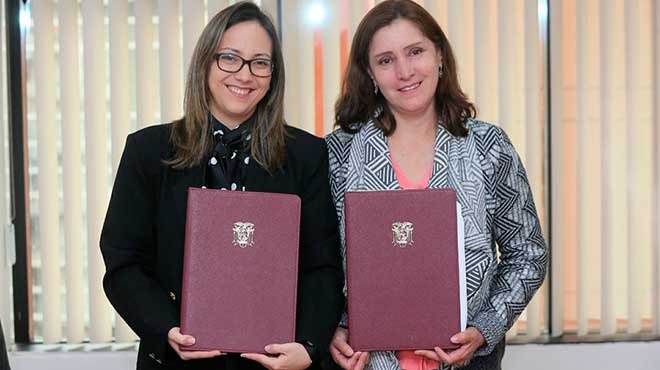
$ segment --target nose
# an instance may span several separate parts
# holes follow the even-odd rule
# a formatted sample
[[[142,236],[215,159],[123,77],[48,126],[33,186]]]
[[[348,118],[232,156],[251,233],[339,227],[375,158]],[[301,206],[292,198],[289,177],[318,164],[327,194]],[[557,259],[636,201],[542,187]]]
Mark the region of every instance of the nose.
[[[400,58],[398,62],[396,64],[396,71],[397,77],[401,80],[406,80],[410,79],[413,75],[414,74],[414,70],[412,65],[410,61],[407,60],[407,58]]]
[[[251,77],[251,73],[249,67],[249,66],[246,62],[238,71],[234,73],[236,79],[240,80],[241,81],[246,81],[250,79]]]

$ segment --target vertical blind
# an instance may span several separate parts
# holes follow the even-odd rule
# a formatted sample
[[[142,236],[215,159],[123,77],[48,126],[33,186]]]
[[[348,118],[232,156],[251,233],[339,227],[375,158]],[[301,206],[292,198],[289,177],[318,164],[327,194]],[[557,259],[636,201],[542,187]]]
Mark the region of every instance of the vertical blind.
[[[600,335],[658,333],[660,248],[658,234],[659,133],[658,106],[660,95],[658,80],[660,4],[657,0],[624,1],[620,0],[559,0],[551,2],[551,101],[553,225],[553,292],[553,336],[575,331],[580,336],[592,334]]]
[[[500,125],[506,130],[524,160],[544,229],[552,222],[552,334],[598,335],[659,333],[660,325],[660,0],[556,0],[548,2],[518,0],[420,1],[437,19],[452,42],[464,91],[477,103],[480,118]],[[77,343],[89,338],[95,342],[134,340],[135,336],[110,309],[99,283],[103,268],[98,251],[98,234],[107,203],[112,177],[127,133],[143,126],[179,117],[184,79],[192,49],[205,21],[230,2],[207,0],[148,0],[142,1],[60,0],[32,2],[33,26],[28,53],[30,149],[34,259],[38,336],[50,344],[64,340]],[[358,22],[376,1],[264,0],[258,3],[280,21],[287,73],[286,116],[291,124],[321,135],[333,130],[333,109],[350,44]],[[548,330],[546,287],[542,287],[510,335],[537,337]],[[3,221],[7,213],[6,197],[0,199]],[[550,35],[545,34],[546,15],[550,14]],[[549,39],[550,65],[546,66],[546,43]],[[7,194],[7,182],[2,178],[0,192]],[[8,286],[0,283],[0,294],[8,295]],[[3,303],[3,322],[10,309]],[[546,86],[546,73],[549,69],[551,86]],[[550,206],[553,220],[544,218]],[[0,160],[6,164],[5,149]]]
[[[9,193],[8,146],[8,126],[7,93],[5,31],[5,19],[4,0],[0,0],[0,320],[3,324],[5,338],[12,338],[11,312],[12,308],[11,303],[11,258],[9,250],[11,246],[8,242],[9,236]]]

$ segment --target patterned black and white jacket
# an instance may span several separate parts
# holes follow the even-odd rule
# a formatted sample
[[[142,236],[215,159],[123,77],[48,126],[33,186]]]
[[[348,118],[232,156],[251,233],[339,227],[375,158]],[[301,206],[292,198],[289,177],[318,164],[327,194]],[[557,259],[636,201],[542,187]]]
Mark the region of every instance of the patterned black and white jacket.
[[[477,328],[484,336],[487,344],[477,351],[467,369],[498,369],[503,355],[505,333],[513,324],[544,280],[548,253],[524,167],[511,142],[503,130],[493,125],[475,120],[467,120],[467,137],[455,137],[439,124],[435,141],[435,154],[429,188],[453,188],[460,204],[464,221],[468,308],[468,325]],[[344,192],[349,191],[400,189],[393,169],[386,136],[370,121],[353,134],[339,129],[326,136],[329,152],[331,188],[339,219],[343,258],[345,262],[344,225]],[[376,369],[400,369],[393,352],[373,352],[370,367]],[[341,324],[348,324],[345,313]]]

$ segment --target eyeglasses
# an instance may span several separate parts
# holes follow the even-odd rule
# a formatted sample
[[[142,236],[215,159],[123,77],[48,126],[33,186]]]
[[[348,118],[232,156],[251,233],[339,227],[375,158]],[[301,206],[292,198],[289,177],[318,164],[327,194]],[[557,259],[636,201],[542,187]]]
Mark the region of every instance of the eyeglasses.
[[[217,53],[213,56],[216,60],[217,65],[220,70],[230,73],[236,73],[240,71],[246,63],[248,65],[250,73],[257,77],[267,77],[271,76],[275,66],[271,60],[262,58],[258,58],[249,60],[245,59],[238,55],[231,53]]]

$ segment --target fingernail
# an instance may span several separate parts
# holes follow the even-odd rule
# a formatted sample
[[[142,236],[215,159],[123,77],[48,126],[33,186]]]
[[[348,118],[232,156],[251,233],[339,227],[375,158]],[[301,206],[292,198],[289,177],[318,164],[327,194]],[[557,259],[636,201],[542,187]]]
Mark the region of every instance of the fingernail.
[[[269,345],[265,347],[265,351],[268,352],[272,351],[271,350],[271,345],[270,347]]]
[[[450,342],[451,341],[455,343],[458,339],[457,336],[453,336],[450,338]]]
[[[195,339],[191,337],[187,338],[186,342],[188,345],[192,345],[195,344]]]

